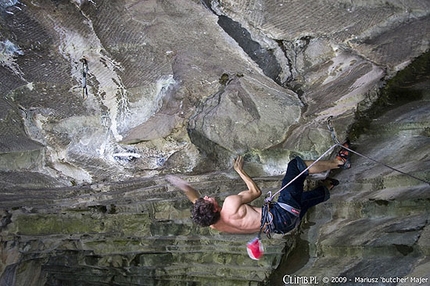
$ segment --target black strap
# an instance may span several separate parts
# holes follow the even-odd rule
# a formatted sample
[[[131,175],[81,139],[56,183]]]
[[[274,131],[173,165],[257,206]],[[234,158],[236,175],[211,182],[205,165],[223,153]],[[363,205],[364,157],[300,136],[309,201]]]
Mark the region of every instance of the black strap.
[[[270,213],[270,202],[267,202],[263,205],[262,210],[262,217],[261,222],[260,231],[258,235],[258,238],[261,239],[261,234],[264,232],[269,239],[271,238],[271,233],[274,232],[274,227],[272,222],[273,218]]]

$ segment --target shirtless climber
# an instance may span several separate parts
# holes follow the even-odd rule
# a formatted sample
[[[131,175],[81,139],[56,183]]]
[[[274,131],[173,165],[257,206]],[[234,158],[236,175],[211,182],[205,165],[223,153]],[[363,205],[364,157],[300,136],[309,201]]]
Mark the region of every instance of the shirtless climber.
[[[221,232],[242,234],[259,232],[262,218],[262,208],[248,205],[254,200],[261,196],[261,191],[257,185],[247,174],[243,169],[243,158],[239,155],[234,161],[234,169],[246,184],[248,189],[237,194],[226,197],[222,207],[218,203],[215,198],[206,196],[201,199],[198,192],[194,189],[185,181],[174,176],[168,176],[167,179],[170,183],[181,189],[194,205],[192,211],[192,218],[194,222],[201,226],[208,226]],[[278,201],[270,206],[270,212],[273,217],[271,228],[274,233],[284,234],[292,230],[298,223],[309,208],[329,199],[330,195],[329,190],[339,183],[337,180],[329,178],[323,181],[323,185],[313,190],[304,192],[303,185],[306,178],[309,174],[322,172],[333,169],[341,168],[345,169],[350,168],[349,152],[345,149],[341,149],[338,153],[335,159],[316,162],[312,167],[287,187],[281,191]],[[315,161],[304,161],[299,156],[289,162],[287,170],[282,182],[283,187]],[[347,141],[343,145],[349,148],[349,142]]]

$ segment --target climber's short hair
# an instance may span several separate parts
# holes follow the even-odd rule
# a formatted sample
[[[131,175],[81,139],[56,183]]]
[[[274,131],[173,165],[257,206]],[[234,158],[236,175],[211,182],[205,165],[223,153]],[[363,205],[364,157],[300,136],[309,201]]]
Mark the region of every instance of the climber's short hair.
[[[220,211],[215,209],[215,205],[211,202],[207,201],[202,198],[198,198],[195,202],[191,210],[192,218],[193,221],[197,224],[204,227],[209,226],[216,223],[220,218]]]

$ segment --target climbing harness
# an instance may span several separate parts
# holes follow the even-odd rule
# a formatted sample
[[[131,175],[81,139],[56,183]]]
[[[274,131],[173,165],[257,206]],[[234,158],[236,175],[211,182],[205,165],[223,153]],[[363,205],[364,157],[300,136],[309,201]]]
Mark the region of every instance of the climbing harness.
[[[262,207],[262,218],[261,222],[262,224],[260,228],[260,233],[259,231],[258,237],[261,238],[261,234],[264,232],[269,239],[271,238],[271,233],[273,233],[274,232],[273,217],[270,212],[270,203],[265,203]]]
[[[270,203],[265,203],[262,208],[262,215],[260,231],[256,237],[247,243],[247,252],[250,258],[254,260],[258,260],[262,257],[264,253],[264,249],[263,245],[261,241],[261,236],[263,231],[270,240],[271,236],[271,233],[275,231],[273,223],[272,225],[273,217],[271,214],[269,209],[270,207]]]
[[[271,233],[274,233],[273,217],[270,212],[270,208],[271,202],[276,195],[278,194],[296,180],[336,147],[341,145],[336,143],[332,146],[325,152],[298,175],[276,192],[273,194],[269,191],[266,196],[262,209],[262,216],[260,230],[256,238],[247,243],[247,248],[248,254],[252,259],[257,260],[264,254],[264,250],[263,246],[261,242],[261,236],[264,232],[268,238],[271,239]],[[284,208],[281,204],[281,207],[285,209],[294,215],[298,217],[300,211],[291,207],[291,206],[284,204]],[[260,249],[263,249],[261,252]]]
[[[262,233],[265,233],[268,238],[271,239],[271,233],[274,233],[273,217],[270,212],[270,206],[273,198],[292,183],[307,171],[325,156],[333,150],[337,146],[343,146],[339,144],[334,144],[316,160],[312,163],[298,175],[276,192],[273,194],[269,191],[266,196],[262,209],[262,216],[260,230],[256,238],[255,238],[248,243],[247,246],[248,253],[251,258],[254,259],[250,254],[250,247],[256,247],[257,242],[262,248],[261,237]],[[284,203],[284,207],[281,205],[282,208],[294,215],[297,216],[300,214],[300,210],[298,210]],[[262,251],[261,256],[264,255]]]
[[[301,213],[300,209],[297,209],[287,204],[279,202],[277,202],[280,207],[293,215],[297,217],[300,217],[300,211]]]
[[[334,144],[326,151],[306,168],[302,172],[273,194],[270,190],[266,196],[262,209],[262,216],[260,230],[257,236],[247,244],[247,250],[249,255],[252,259],[257,260],[263,256],[264,250],[261,240],[261,234],[265,233],[268,238],[271,239],[271,233],[274,232],[273,218],[270,212],[270,204],[274,197],[296,180],[335,148],[340,147],[350,152],[369,160],[384,166],[392,170],[430,185],[430,182],[412,175],[390,166],[384,163],[369,157],[340,144],[340,142],[337,138],[335,131],[331,123],[332,115],[327,120],[327,126],[333,140]],[[295,216],[296,215],[289,205],[284,206],[280,206]]]

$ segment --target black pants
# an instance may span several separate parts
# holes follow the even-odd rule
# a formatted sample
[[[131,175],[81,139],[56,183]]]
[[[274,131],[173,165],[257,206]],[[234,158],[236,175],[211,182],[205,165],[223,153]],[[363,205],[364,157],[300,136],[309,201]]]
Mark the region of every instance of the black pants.
[[[281,208],[278,204],[274,203],[269,206],[269,210],[271,214],[274,231],[276,233],[284,234],[292,230],[307,211],[310,208],[329,199],[330,198],[330,194],[327,188],[323,186],[318,187],[313,190],[305,192],[303,190],[304,182],[309,173],[310,172],[306,171],[286,188],[281,191],[278,201],[289,205],[300,210],[300,218],[294,215]],[[282,182],[282,187],[283,187],[297,176],[304,170],[307,168],[304,162],[300,157],[297,157],[290,161],[288,165],[287,170]]]

